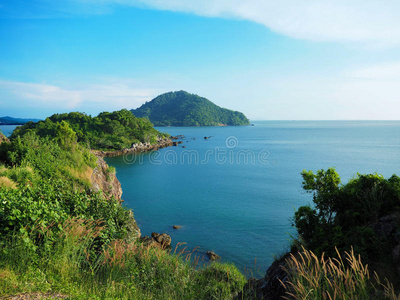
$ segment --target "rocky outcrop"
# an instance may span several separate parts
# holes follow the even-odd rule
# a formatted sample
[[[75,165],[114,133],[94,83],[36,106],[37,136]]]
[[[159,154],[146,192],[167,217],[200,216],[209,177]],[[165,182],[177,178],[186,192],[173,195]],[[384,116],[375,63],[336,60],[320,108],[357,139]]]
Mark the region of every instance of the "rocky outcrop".
[[[253,299],[274,300],[283,299],[283,297],[287,297],[289,296],[285,293],[285,289],[283,285],[287,282],[288,276],[284,268],[287,259],[289,258],[290,254],[288,253],[280,259],[275,261],[268,269],[264,278],[260,279],[250,278],[244,287],[242,292],[235,299]]]
[[[174,225],[172,226],[174,230],[175,228],[176,230],[181,228],[183,226],[179,225]]]
[[[153,232],[149,238],[149,236],[145,236],[140,239],[143,243],[145,245],[151,247],[155,247],[161,249],[165,249],[170,248],[172,239],[169,235],[165,233],[159,234],[155,232]]]
[[[97,157],[97,167],[94,168],[91,178],[92,186],[92,191],[97,192],[102,191],[104,196],[108,199],[114,197],[118,200],[122,202],[121,198],[122,194],[122,190],[120,182],[116,176],[114,168],[110,168],[107,164],[102,157]],[[129,242],[133,241],[140,237],[141,234],[133,215],[133,212],[130,210],[126,210],[125,213],[127,214],[125,218],[126,222],[127,236],[126,234],[125,240]]]
[[[115,173],[107,164],[102,157],[98,157],[97,162],[97,167],[94,168],[91,178],[92,184],[92,191],[97,192],[102,191],[105,197],[109,198],[112,196],[121,201],[122,191],[121,184],[117,178]]]
[[[209,258],[210,261],[212,261],[220,259],[220,256],[211,251],[208,251],[206,254]]]
[[[9,143],[10,141],[9,140],[4,134],[0,133],[0,144],[4,142]]]
[[[132,144],[131,148],[127,148],[120,150],[103,151],[99,150],[92,150],[93,152],[96,156],[105,157],[112,157],[125,155],[134,153],[138,153],[150,151],[154,151],[159,149],[171,146],[175,146],[179,143],[183,143],[181,142],[174,142],[170,139],[168,138],[162,139],[160,138],[155,144],[145,143],[138,143]]]
[[[398,276],[400,276],[400,214],[399,212],[384,216],[379,218],[378,222],[373,225],[373,228],[376,235],[382,242],[391,245],[391,253],[393,264]]]

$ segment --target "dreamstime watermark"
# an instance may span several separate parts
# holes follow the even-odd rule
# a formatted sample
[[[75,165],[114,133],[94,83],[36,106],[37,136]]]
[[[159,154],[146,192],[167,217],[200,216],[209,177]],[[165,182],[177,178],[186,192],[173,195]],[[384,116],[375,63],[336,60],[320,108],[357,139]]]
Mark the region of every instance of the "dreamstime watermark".
[[[136,163],[143,164],[145,159],[149,161],[151,164],[158,165],[164,164],[171,165],[181,164],[198,165],[204,165],[214,161],[218,164],[237,164],[254,165],[258,164],[265,165],[276,162],[269,159],[271,153],[267,150],[256,151],[250,150],[238,149],[239,141],[235,136],[229,136],[225,141],[225,147],[220,147],[216,146],[215,148],[206,150],[205,152],[200,154],[199,150],[190,150],[186,149],[180,150],[170,148],[164,151],[155,151],[148,153],[133,153],[125,154],[123,157],[124,162],[128,164],[132,164]]]

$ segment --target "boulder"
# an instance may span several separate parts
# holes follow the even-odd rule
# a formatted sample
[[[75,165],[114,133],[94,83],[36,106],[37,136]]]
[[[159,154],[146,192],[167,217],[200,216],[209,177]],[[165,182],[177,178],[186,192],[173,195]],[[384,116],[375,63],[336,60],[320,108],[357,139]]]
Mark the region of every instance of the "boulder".
[[[173,227],[172,225],[173,229],[180,229],[181,227],[181,225],[173,225]]]
[[[172,239],[171,238],[168,234],[162,233],[164,234],[159,234],[155,232],[154,231],[151,235],[151,237],[147,236],[142,237],[141,240],[145,245],[152,247],[156,247],[161,249],[165,249],[170,248]]]
[[[210,261],[212,261],[220,259],[220,256],[211,251],[209,251],[206,253],[209,258]]]

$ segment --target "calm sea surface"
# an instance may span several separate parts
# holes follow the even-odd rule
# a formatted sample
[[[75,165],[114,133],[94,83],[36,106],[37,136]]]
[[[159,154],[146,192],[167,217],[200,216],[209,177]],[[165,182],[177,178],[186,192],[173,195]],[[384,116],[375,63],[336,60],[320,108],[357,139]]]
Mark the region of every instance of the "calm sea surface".
[[[152,231],[169,233],[174,243],[186,241],[189,251],[198,246],[197,254],[202,257],[209,249],[221,256],[223,260],[237,265],[248,277],[252,274],[245,268],[251,268],[255,276],[262,276],[275,257],[289,248],[291,237],[295,232],[290,221],[295,209],[312,201],[312,197],[302,190],[300,173],[303,169],[314,170],[331,167],[335,167],[345,182],[358,173],[379,173],[387,177],[395,173],[400,175],[400,122],[362,121],[254,121],[255,126],[235,127],[201,127],[157,128],[173,135],[185,135],[182,144],[143,155],[111,158],[107,159],[108,163],[116,167],[118,177],[122,184],[124,204],[132,209],[143,235],[150,235]],[[11,134],[6,126],[0,126],[5,135]],[[181,229],[173,230],[171,225],[182,225]]]
[[[262,276],[274,257],[289,248],[291,237],[295,232],[290,220],[296,208],[312,201],[312,197],[302,190],[300,173],[303,169],[316,170],[323,168],[335,167],[345,182],[358,173],[380,173],[387,177],[395,173],[400,174],[400,122],[361,121],[259,121],[253,126],[235,127],[157,128],[173,135],[184,135],[183,144],[142,155],[112,158],[106,160],[116,168],[118,177],[122,184],[124,203],[132,209],[143,235],[150,235],[152,231],[169,233],[174,243],[186,242],[189,250],[198,247],[198,255],[203,256],[209,249],[222,257],[223,261],[232,262],[242,270],[249,268],[258,276]],[[182,225],[181,229],[173,230],[171,225]],[[204,136],[211,137],[205,141]]]
[[[0,128],[1,132],[6,136],[8,137],[12,134],[13,130],[18,126],[16,125],[1,125]]]

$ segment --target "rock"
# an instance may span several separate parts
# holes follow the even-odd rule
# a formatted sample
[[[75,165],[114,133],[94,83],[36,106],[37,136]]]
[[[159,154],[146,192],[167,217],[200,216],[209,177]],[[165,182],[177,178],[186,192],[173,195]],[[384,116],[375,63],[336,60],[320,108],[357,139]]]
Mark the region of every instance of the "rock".
[[[97,167],[94,168],[90,179],[92,184],[92,191],[97,192],[102,191],[105,197],[109,199],[113,196],[117,199],[121,201],[122,191],[121,184],[117,178],[114,173],[107,172],[108,166],[102,157],[98,157],[97,162]]]
[[[389,238],[392,234],[396,234],[396,231],[397,223],[400,219],[400,215],[397,213],[389,215],[388,215],[381,217],[377,223],[373,225],[373,228],[377,236],[381,238],[381,239],[385,239]]]
[[[393,261],[395,264],[399,263],[400,259],[400,245],[398,245],[393,249],[392,254]]]
[[[268,269],[264,278],[257,280],[253,278],[250,278],[244,287],[242,293],[241,291],[235,299],[259,299],[270,300],[283,299],[283,297],[287,297],[285,287],[281,284],[287,282],[288,275],[283,268],[285,265],[286,260],[291,255],[288,253],[280,259],[274,262]]]
[[[4,142],[6,143],[10,143],[9,139],[4,135],[5,134],[0,133],[0,144]]]
[[[172,225],[173,229],[180,229],[181,227],[181,225],[173,225],[173,227]]]
[[[131,145],[131,148],[119,150],[103,151],[96,150],[92,150],[92,151],[96,156],[107,157],[111,157],[120,156],[133,153],[147,152],[148,151],[156,150],[174,145],[171,139],[169,138],[158,138],[157,143],[153,145],[147,142],[145,143],[135,143]]]
[[[170,248],[172,239],[171,238],[168,234],[162,233],[164,234],[159,234],[155,232],[154,231],[151,235],[151,237],[147,236],[141,238],[141,240],[145,245],[150,246],[159,247],[157,248],[163,249]]]
[[[182,146],[182,148],[186,148],[186,146]]]
[[[212,261],[220,259],[220,256],[211,251],[208,251],[206,254],[208,255],[209,259],[210,260]]]

